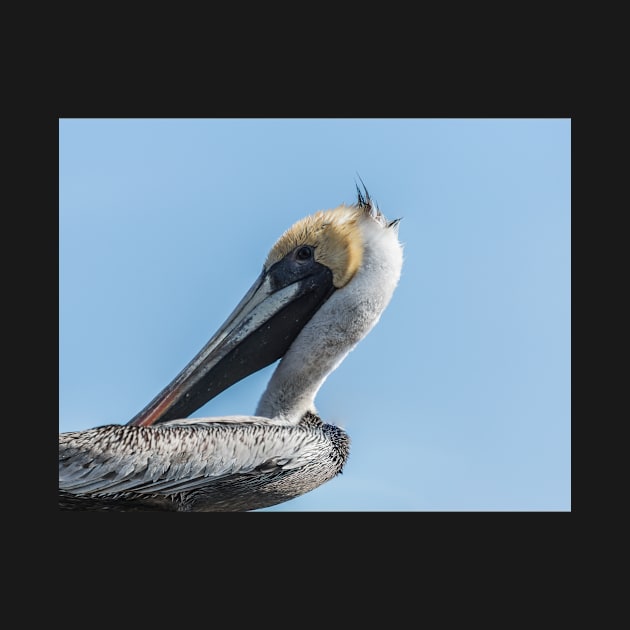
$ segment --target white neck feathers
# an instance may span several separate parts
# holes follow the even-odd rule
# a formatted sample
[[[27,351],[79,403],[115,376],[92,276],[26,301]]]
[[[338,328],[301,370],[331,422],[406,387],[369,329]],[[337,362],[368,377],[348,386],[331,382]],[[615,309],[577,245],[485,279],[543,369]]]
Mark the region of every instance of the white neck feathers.
[[[384,221],[378,221],[364,214],[358,224],[363,242],[363,255],[361,265],[348,283],[333,293],[301,331],[274,372],[256,410],[256,416],[275,418],[297,423],[307,410],[315,413],[314,398],[328,376],[367,333],[374,327],[391,298],[399,280],[402,266],[402,247],[398,240],[397,225],[387,226]]]

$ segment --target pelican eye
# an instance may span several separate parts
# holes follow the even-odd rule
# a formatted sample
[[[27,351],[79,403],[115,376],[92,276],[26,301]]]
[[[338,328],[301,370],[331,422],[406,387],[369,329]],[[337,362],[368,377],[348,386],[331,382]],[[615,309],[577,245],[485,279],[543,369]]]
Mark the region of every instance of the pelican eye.
[[[295,256],[297,260],[304,261],[311,259],[313,255],[313,251],[312,247],[308,246],[303,246],[296,250]]]

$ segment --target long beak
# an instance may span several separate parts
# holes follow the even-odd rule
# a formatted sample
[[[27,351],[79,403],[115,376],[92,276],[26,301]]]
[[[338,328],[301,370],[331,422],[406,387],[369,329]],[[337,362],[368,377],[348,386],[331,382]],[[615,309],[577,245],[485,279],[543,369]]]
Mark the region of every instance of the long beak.
[[[334,290],[331,271],[326,267],[313,261],[298,268],[295,260],[282,260],[260,275],[242,300],[213,337],[182,371],[141,411],[129,421],[128,425],[147,426],[160,422],[186,417],[233,384],[281,358],[304,326]]]

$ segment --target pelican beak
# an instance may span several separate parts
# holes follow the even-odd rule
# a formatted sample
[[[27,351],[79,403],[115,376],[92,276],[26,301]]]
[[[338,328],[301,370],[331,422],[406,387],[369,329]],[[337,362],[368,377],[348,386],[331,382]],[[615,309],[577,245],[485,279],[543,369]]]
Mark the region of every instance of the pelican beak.
[[[303,261],[291,256],[287,256],[262,273],[232,313],[212,338],[182,371],[141,411],[129,421],[129,425],[144,426],[186,417],[233,384],[281,358],[307,322],[334,291],[332,274],[329,268],[313,260]]]

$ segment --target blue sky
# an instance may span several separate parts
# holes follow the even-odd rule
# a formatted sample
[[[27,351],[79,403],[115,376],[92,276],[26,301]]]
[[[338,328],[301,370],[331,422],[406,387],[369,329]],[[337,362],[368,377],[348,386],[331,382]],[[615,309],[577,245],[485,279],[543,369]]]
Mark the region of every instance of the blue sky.
[[[59,431],[69,431],[128,421],[190,360],[227,316],[258,275],[269,248],[286,228],[308,213],[355,201],[357,172],[388,219],[402,217],[399,234],[406,250],[401,282],[378,324],[328,379],[315,400],[323,420],[343,426],[351,436],[351,454],[343,474],[314,491],[268,511],[569,511],[571,507],[571,121],[567,119],[61,119],[59,127]],[[238,383],[196,412],[195,416],[252,414],[274,365]]]

